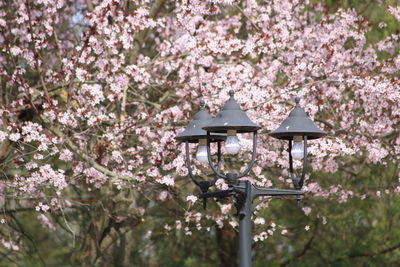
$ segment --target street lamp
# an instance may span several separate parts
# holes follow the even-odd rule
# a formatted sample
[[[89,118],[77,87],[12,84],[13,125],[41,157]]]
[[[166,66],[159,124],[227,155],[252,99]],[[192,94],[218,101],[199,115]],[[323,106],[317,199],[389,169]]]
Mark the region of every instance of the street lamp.
[[[201,190],[204,193],[208,191],[209,187],[213,186],[218,178],[216,177],[210,181],[199,180],[193,173],[190,161],[190,150],[189,143],[198,143],[198,146],[196,154],[196,159],[200,162],[208,162],[207,141],[207,132],[202,129],[212,118],[209,113],[205,109],[205,103],[202,99],[200,102],[200,109],[194,116],[192,121],[188,125],[185,130],[176,136],[175,139],[180,142],[185,142],[186,158],[186,165],[188,169],[188,173],[192,180]],[[220,169],[221,161],[221,141],[225,141],[227,135],[215,133],[210,133],[210,142],[217,142],[218,146],[218,161],[217,165]]]
[[[324,136],[326,134],[316,126],[313,121],[309,118],[304,110],[300,105],[300,97],[295,97],[295,107],[289,114],[289,115],[281,124],[277,129],[269,133],[270,136],[278,139],[290,141],[288,149],[289,155],[289,166],[291,178],[293,182],[294,187],[299,190],[302,188],[304,181],[307,164],[307,140],[317,139]],[[295,177],[293,166],[293,159],[303,160],[303,165],[301,177]]]
[[[308,117],[299,104],[300,99],[296,97],[296,105],[278,129],[270,133],[271,136],[280,139],[289,140],[289,159],[291,176],[296,190],[261,188],[254,186],[247,180],[238,180],[250,172],[255,162],[257,141],[257,132],[261,127],[251,121],[235,100],[232,89],[229,93],[230,97],[222,109],[215,118],[205,115],[204,107],[204,103],[201,104],[202,108],[195,116],[193,120],[184,131],[177,136],[176,141],[186,142],[186,162],[190,176],[195,184],[199,186],[202,192],[200,197],[204,199],[211,198],[222,198],[232,196],[233,198],[239,220],[239,254],[241,267],[251,267],[251,247],[252,241],[251,228],[252,202],[256,197],[263,196],[303,195],[301,188],[303,184],[307,160],[307,139],[315,139],[323,136],[324,132],[318,129]],[[240,144],[237,135],[239,133],[253,133],[253,147],[251,160],[245,170],[240,173],[226,172],[225,174],[221,172],[221,142],[225,140],[225,149],[228,154],[236,154],[240,149]],[[213,181],[200,181],[194,177],[190,166],[189,149],[189,142],[199,143],[200,147],[206,145],[206,152],[209,164],[215,175]],[[293,158],[299,159],[303,158],[303,170],[301,178],[294,177],[293,164]],[[223,179],[228,183],[228,190],[219,190],[208,192],[209,188],[214,185],[216,181],[219,177]],[[218,161],[217,166],[214,165],[211,156],[210,143],[218,141],[218,149],[217,153]],[[200,123],[202,128],[205,132],[198,131]],[[201,117],[199,113],[203,114]]]

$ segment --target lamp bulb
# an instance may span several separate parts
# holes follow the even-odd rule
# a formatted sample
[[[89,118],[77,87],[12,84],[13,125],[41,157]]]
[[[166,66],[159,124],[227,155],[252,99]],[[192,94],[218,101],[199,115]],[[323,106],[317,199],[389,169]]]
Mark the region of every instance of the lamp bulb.
[[[208,161],[207,143],[207,139],[199,139],[198,148],[197,152],[196,153],[196,158],[199,162],[203,163],[207,163]]]
[[[293,145],[291,150],[291,154],[292,158],[300,160],[303,159],[304,155],[304,149],[303,140],[302,142],[300,138],[300,141],[297,140],[293,142]]]
[[[228,130],[228,134],[227,138],[225,142],[225,149],[228,154],[235,154],[239,152],[240,148],[240,143],[238,138],[236,134],[236,131],[232,130]]]
[[[198,148],[196,155],[196,159],[200,162],[203,163],[207,163],[208,161],[208,159],[207,146],[201,145],[199,145]]]

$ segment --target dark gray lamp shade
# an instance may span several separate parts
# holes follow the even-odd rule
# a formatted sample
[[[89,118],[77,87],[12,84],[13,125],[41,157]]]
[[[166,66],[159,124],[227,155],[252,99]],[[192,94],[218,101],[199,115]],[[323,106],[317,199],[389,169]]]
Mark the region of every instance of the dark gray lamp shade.
[[[307,136],[307,140],[313,139],[317,139],[327,134],[318,128],[314,123],[307,115],[303,108],[299,104],[301,98],[297,97],[295,99],[296,105],[294,109],[289,113],[289,115],[281,124],[277,129],[269,133],[269,135],[275,138],[283,140],[293,140],[293,136]]]
[[[229,100],[225,104],[222,110],[218,113],[216,117],[210,121],[203,129],[207,131],[219,133],[225,133],[229,130],[235,130],[239,133],[244,133],[251,132],[262,128],[250,120],[245,112],[240,108],[239,104],[235,101],[234,96],[234,91],[232,90],[229,92],[230,96]]]
[[[198,143],[200,139],[207,139],[207,132],[204,130],[202,128],[209,123],[212,118],[209,113],[205,109],[205,102],[201,99],[200,106],[200,110],[195,114],[193,119],[188,125],[184,131],[178,134],[175,138],[177,141],[182,142],[188,141],[191,143]],[[222,141],[226,139],[226,134],[219,134],[211,133],[211,142]]]

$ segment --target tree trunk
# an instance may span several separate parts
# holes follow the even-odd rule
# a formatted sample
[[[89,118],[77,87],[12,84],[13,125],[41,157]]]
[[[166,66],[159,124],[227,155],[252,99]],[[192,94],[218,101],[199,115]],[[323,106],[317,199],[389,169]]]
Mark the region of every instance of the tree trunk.
[[[229,224],[225,224],[222,228],[217,228],[217,234],[218,252],[220,260],[220,267],[233,267],[238,266],[238,234],[236,230]]]

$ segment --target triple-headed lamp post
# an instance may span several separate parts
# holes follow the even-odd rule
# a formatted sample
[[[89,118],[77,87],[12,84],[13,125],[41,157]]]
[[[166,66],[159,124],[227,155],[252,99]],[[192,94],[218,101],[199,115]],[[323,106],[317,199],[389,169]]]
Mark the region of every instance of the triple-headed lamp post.
[[[326,134],[316,127],[312,120],[307,115],[299,103],[301,98],[295,98],[296,105],[289,115],[276,130],[268,134],[275,138],[289,141],[289,158],[290,174],[295,190],[264,188],[260,188],[253,185],[247,180],[239,180],[250,172],[255,162],[257,142],[257,132],[261,127],[251,121],[235,100],[232,89],[229,93],[230,97],[216,117],[212,118],[205,110],[205,102],[201,101],[200,110],[194,117],[185,130],[175,137],[178,142],[185,142],[186,148],[186,163],[189,175],[193,181],[202,191],[201,198],[222,198],[232,196],[236,207],[239,220],[239,255],[241,267],[251,267],[252,225],[251,221],[252,209],[252,203],[255,198],[261,196],[273,196],[294,195],[299,197],[304,194],[301,190],[304,180],[307,164],[307,140],[319,138]],[[253,133],[253,147],[251,160],[245,170],[241,173],[221,172],[221,142],[224,142],[225,151],[229,154],[237,154],[241,148],[237,137],[237,133]],[[208,162],[215,175],[212,180],[199,180],[193,173],[190,162],[190,154],[189,143],[199,143],[196,157],[199,162]],[[213,186],[219,178],[224,179],[228,185],[228,189],[208,192],[209,188]],[[293,166],[293,159],[303,160],[303,169],[300,177],[296,177]],[[217,142],[217,165],[214,164],[211,155],[210,146],[211,142]]]

